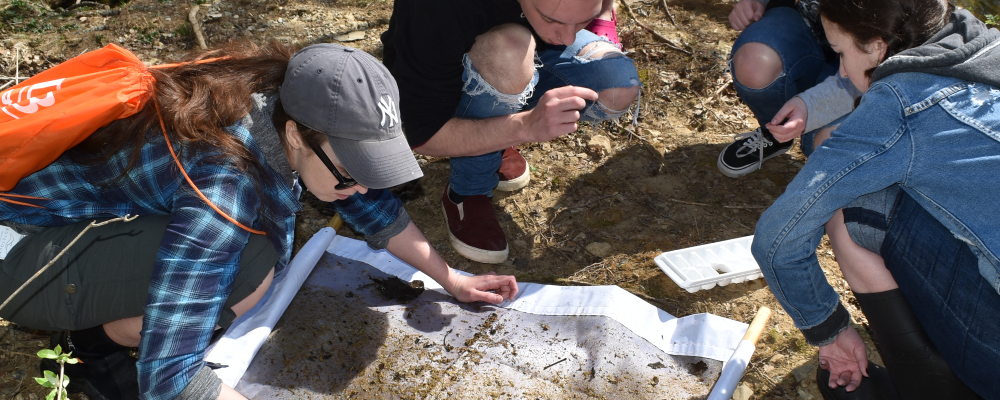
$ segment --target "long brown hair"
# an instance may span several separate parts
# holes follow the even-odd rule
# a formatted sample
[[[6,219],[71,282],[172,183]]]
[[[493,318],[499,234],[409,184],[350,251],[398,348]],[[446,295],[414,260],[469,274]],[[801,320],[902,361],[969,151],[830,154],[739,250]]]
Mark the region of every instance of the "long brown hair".
[[[100,129],[72,150],[73,161],[85,163],[105,163],[122,151],[131,152],[129,164],[122,170],[130,170],[138,160],[143,145],[160,133],[160,121],[156,108],[157,103],[172,144],[181,149],[180,154],[204,151],[214,152],[231,161],[257,183],[264,166],[234,136],[223,129],[247,115],[251,108],[251,94],[261,92],[276,92],[283,80],[288,62],[294,51],[274,41],[262,47],[249,42],[237,42],[218,49],[195,53],[185,58],[186,63],[175,67],[149,70],[155,79],[153,96],[137,114],[111,123]],[[198,63],[192,61],[223,57],[214,61]]]
[[[860,50],[867,53],[866,45],[877,39],[882,39],[887,45],[885,59],[906,50],[923,44],[947,24],[955,6],[949,0],[946,4],[940,0],[822,0],[819,9],[820,15],[853,37],[855,46]],[[866,75],[870,78],[876,67],[866,71]]]

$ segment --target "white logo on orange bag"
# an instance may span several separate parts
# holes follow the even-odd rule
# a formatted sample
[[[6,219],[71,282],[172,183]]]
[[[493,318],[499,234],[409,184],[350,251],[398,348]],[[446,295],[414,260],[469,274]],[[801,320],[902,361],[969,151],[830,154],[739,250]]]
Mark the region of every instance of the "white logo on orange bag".
[[[15,114],[8,110],[8,106],[24,114],[32,114],[38,111],[40,106],[49,107],[55,104],[54,91],[61,89],[61,84],[65,79],[59,79],[51,81],[45,82],[18,89],[14,89],[9,90],[0,95],[0,101],[4,106],[0,110],[15,119],[20,119]],[[49,89],[44,95],[44,97],[40,97],[39,92]],[[12,97],[13,92],[17,90],[17,97],[15,101]],[[24,105],[20,104],[25,101],[28,102]]]
[[[382,118],[380,124],[381,126],[385,126],[387,115],[389,118],[389,128],[393,127],[399,120],[394,102],[391,97],[387,96],[383,96],[379,101],[378,106],[382,113]]]

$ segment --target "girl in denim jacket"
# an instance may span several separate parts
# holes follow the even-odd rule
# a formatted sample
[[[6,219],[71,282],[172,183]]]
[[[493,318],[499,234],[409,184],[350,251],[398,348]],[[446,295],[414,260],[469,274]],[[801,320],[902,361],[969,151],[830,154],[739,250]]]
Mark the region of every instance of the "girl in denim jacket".
[[[834,50],[841,56],[840,73],[865,93],[856,109],[817,148],[801,172],[758,222],[752,251],[773,293],[812,345],[820,346],[819,387],[825,398],[867,398],[940,399],[997,398],[1000,388],[1000,287],[1000,201],[1000,46],[1000,31],[989,29],[969,13],[937,0],[903,0],[827,1],[820,2],[821,20]],[[825,226],[845,277],[867,319],[889,374],[869,363],[863,343],[817,261],[815,252]]]

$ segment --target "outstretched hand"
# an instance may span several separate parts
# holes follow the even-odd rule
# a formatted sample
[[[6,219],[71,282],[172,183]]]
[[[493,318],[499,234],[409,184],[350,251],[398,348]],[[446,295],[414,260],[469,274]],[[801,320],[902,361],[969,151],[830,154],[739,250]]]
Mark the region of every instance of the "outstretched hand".
[[[838,335],[833,343],[819,348],[820,367],[829,371],[830,375],[828,384],[830,388],[846,385],[846,391],[851,392],[860,387],[862,376],[867,377],[868,360],[864,342],[853,327],[849,327]]]
[[[801,98],[796,96],[790,100],[781,108],[770,122],[764,125],[778,141],[784,143],[800,136],[804,131],[808,114],[807,106]]]
[[[530,142],[545,142],[566,134],[575,132],[579,128],[577,124],[580,118],[580,112],[586,105],[586,101],[596,101],[599,96],[596,92],[588,88],[572,86],[566,86],[547,91],[539,100],[535,108],[526,113],[526,130],[528,136],[525,141]]]
[[[497,275],[493,272],[484,275],[468,276],[454,274],[453,281],[449,292],[458,300],[464,302],[471,302],[482,301],[496,304],[504,300],[513,298],[518,292],[517,282],[514,276],[506,275]]]
[[[735,4],[729,16],[729,20],[733,29],[740,32],[753,23],[761,19],[764,12],[764,6],[759,0],[743,0],[736,4]]]

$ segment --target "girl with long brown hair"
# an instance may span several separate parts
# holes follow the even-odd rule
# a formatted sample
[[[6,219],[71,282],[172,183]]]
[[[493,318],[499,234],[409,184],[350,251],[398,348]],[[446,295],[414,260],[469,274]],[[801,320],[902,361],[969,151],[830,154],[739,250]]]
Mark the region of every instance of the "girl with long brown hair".
[[[384,189],[422,176],[397,122],[386,118],[379,102],[398,104],[398,90],[387,70],[369,54],[337,45],[313,45],[295,53],[277,43],[262,47],[245,43],[199,54],[178,66],[151,70],[156,80],[153,98],[137,115],[108,124],[44,169],[22,179],[8,194],[33,197],[31,205],[0,202],[0,223],[26,234],[0,262],[0,297],[7,298],[93,221],[138,214],[139,218],[90,229],[52,266],[0,310],[0,317],[26,327],[60,331],[52,340],[85,362],[72,366],[70,391],[83,391],[92,399],[243,398],[222,383],[202,360],[212,334],[254,306],[289,262],[300,189],[304,186],[320,199],[331,203],[374,250],[383,248],[432,277],[459,300],[499,302],[518,293],[513,276],[462,276],[451,270],[411,221],[400,200]],[[127,355],[130,347],[138,347],[138,360]]]

